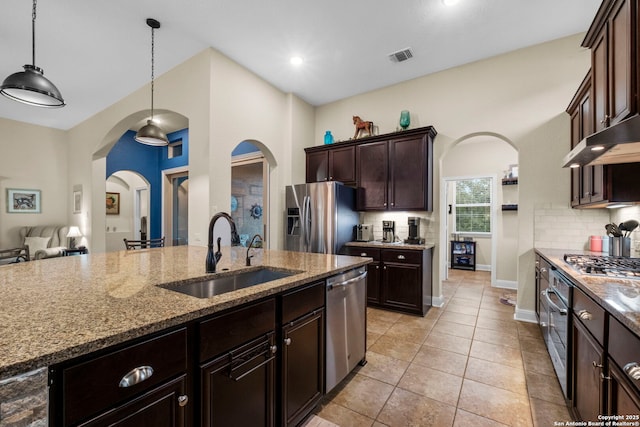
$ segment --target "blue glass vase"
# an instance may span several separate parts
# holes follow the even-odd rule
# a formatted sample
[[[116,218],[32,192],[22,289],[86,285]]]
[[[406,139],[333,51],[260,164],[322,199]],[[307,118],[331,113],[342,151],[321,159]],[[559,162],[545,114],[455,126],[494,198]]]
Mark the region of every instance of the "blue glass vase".
[[[409,127],[410,123],[410,112],[407,110],[402,110],[401,113],[399,123],[402,129],[405,130]]]
[[[332,136],[331,131],[326,131],[325,135],[324,136],[324,144],[332,144],[334,141],[333,134]]]

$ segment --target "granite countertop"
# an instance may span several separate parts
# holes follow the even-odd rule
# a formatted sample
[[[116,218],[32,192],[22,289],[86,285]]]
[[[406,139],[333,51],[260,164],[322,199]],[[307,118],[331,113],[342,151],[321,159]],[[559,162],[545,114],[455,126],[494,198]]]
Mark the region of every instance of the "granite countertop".
[[[197,298],[156,286],[174,282],[185,282],[214,277],[205,273],[206,247],[179,246],[161,248],[53,258],[15,264],[0,267],[0,379],[56,363],[174,326],[238,305],[367,264],[370,260],[366,258],[269,250],[252,249],[252,267],[245,267],[246,248],[222,248],[223,255],[217,267],[218,274],[225,274],[223,270],[255,269],[262,266],[301,271],[301,273],[248,288],[204,299]]]
[[[432,243],[426,242],[422,244],[410,244],[402,242],[397,242],[391,243],[379,241],[367,241],[369,242],[352,241],[345,244],[346,246],[363,247],[378,247],[388,249],[397,249],[420,250],[424,250],[434,248],[436,244]]]
[[[565,262],[563,257],[566,253],[593,255],[602,255],[602,253],[596,253],[585,251],[550,249],[539,249],[535,250],[559,269],[566,276],[570,279],[581,289],[637,335],[640,336],[640,279],[620,279],[594,276],[581,274]]]

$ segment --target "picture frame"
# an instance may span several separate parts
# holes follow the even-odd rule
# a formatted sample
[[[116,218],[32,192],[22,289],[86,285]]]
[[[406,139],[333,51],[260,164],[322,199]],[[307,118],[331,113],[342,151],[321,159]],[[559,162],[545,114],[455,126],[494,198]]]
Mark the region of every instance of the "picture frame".
[[[41,190],[23,189],[7,189],[7,213],[41,213]]]
[[[120,193],[110,192],[106,192],[106,215],[119,215],[120,211]]]
[[[73,193],[73,214],[80,214],[82,210],[82,191],[80,190],[74,190]]]

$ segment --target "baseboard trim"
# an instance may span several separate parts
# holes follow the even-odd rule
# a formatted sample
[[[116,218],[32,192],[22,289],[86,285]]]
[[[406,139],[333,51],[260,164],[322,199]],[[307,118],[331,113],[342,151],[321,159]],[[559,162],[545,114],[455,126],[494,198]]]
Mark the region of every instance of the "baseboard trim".
[[[513,290],[517,290],[518,289],[518,285],[517,281],[500,280],[496,280],[496,283],[494,287]]]
[[[476,271],[491,271],[491,265],[481,265],[477,264],[476,267]]]
[[[538,322],[535,311],[531,310],[524,310],[517,307],[516,307],[514,315],[514,320],[516,320],[531,323],[538,323]]]
[[[442,296],[435,297],[431,297],[431,305],[434,307],[438,307],[440,308],[444,306],[445,300],[443,296],[441,295]]]

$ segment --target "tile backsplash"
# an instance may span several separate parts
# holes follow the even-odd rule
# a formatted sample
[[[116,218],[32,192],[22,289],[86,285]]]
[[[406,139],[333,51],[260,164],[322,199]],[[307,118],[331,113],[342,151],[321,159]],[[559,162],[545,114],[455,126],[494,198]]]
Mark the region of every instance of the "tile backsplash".
[[[591,235],[606,236],[605,225],[610,222],[610,211],[605,209],[572,209],[564,205],[542,204],[534,207],[534,247],[543,248],[577,250],[589,250],[589,239]]]
[[[405,240],[408,236],[408,217],[420,217],[420,237],[424,238],[426,242],[435,242],[438,230],[434,228],[432,222],[433,212],[427,212],[423,211],[417,212],[407,212],[366,212],[360,213],[360,222],[374,225],[373,226],[374,240],[382,240],[382,220],[389,220],[395,221],[395,233],[398,240]]]

